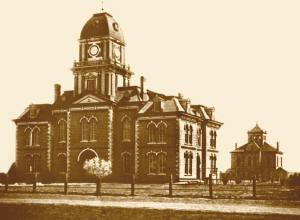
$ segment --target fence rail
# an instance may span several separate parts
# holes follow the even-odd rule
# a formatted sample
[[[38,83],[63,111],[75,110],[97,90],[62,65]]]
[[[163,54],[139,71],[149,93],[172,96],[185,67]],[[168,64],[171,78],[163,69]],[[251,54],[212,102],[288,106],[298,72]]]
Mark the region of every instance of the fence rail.
[[[9,184],[9,179],[6,177],[3,185],[0,184],[0,192],[13,193],[40,193],[63,194],[97,195],[98,196],[102,195],[129,196],[137,196],[141,195],[146,196],[157,196],[180,197],[191,197],[220,198],[249,198],[254,199],[258,198],[275,199],[289,199],[300,200],[300,187],[286,187],[277,185],[257,184],[256,178],[254,177],[251,184],[245,185],[225,185],[213,184],[212,177],[210,174],[209,178],[208,185],[198,184],[193,184],[193,185],[173,183],[173,176],[169,175],[169,183],[163,184],[140,184],[135,182],[135,176],[132,176],[132,180],[131,183],[102,183],[99,178],[95,183],[81,184],[69,183],[67,178],[65,178],[64,182],[57,184],[41,184],[37,183],[37,178],[36,174],[33,178],[32,184],[20,185]]]

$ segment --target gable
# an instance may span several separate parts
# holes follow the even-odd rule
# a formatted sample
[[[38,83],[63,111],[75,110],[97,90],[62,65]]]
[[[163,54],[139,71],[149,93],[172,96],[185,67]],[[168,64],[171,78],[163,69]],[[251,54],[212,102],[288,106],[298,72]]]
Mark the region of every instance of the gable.
[[[73,103],[74,104],[81,104],[96,103],[101,103],[106,102],[106,100],[99,98],[93,95],[87,95],[83,97]]]

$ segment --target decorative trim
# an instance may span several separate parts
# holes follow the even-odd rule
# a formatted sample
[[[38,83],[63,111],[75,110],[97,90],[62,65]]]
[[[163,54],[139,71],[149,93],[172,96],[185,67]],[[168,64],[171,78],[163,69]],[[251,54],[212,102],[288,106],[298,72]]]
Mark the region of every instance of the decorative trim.
[[[47,156],[47,168],[50,173],[51,170],[51,139],[52,127],[50,123],[48,125],[48,141]]]
[[[130,120],[131,120],[127,115],[126,113],[121,119],[121,123],[122,122],[127,118]]]
[[[67,168],[66,166],[67,178],[71,177],[70,176],[70,141],[71,133],[70,135],[71,129],[70,130],[71,122],[71,113],[69,110],[67,113],[67,139],[66,154],[67,166],[66,164]]]
[[[176,119],[179,117],[175,116],[147,116],[143,117],[140,117],[136,120],[149,120],[153,119],[151,120],[160,119],[162,120],[167,119]]]
[[[72,112],[79,111],[85,111],[89,110],[87,111],[103,110],[108,110],[112,108],[105,106],[100,106],[102,107],[98,106],[94,106],[96,107],[88,107],[74,108],[70,108],[70,111],[74,111]]]
[[[59,125],[61,122],[62,121],[66,123],[68,122],[63,118],[61,118],[58,122],[57,124]]]
[[[48,125],[49,122],[45,121],[43,122],[18,122],[17,125],[44,125],[44,124]]]
[[[66,157],[67,156],[66,153],[59,153],[58,152],[57,157],[64,156]]]
[[[69,111],[67,110],[52,110],[52,114],[61,113],[67,113]]]
[[[131,153],[126,151],[121,153],[121,157],[122,157],[126,154],[130,156],[131,156]]]
[[[134,160],[135,165],[134,170],[136,175],[138,176],[139,172],[138,174],[139,170],[139,143],[138,145],[139,139],[139,122],[137,121],[135,121],[135,147],[134,145],[135,149],[135,162]]]
[[[108,160],[111,161],[112,166],[112,170],[114,165],[113,162],[113,110],[111,109],[109,109],[108,114]]]
[[[126,107],[120,107],[117,109],[122,110],[130,110],[135,109],[133,110],[137,109],[138,111],[139,107],[137,106],[128,106]]]

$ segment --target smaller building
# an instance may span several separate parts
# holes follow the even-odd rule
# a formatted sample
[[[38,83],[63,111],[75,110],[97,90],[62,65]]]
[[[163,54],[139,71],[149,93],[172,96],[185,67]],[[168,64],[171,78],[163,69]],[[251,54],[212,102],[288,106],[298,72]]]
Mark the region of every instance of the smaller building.
[[[262,130],[256,123],[256,126],[248,132],[248,142],[245,144],[239,147],[235,144],[235,150],[231,152],[231,173],[235,179],[243,180],[252,179],[255,174],[257,178],[263,181],[273,180],[275,175],[276,171],[283,166],[283,153],[279,149],[279,142],[277,142],[277,146],[275,148],[266,142],[266,136],[267,132]]]

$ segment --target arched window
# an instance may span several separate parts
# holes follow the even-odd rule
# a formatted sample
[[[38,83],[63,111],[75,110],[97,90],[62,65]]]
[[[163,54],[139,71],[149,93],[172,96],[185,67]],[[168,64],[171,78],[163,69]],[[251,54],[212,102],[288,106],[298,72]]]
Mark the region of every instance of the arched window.
[[[84,141],[88,141],[89,135],[89,133],[88,122],[86,118],[83,118],[81,121],[81,126],[82,136],[82,140]]]
[[[131,166],[130,159],[130,155],[129,153],[125,153],[122,155],[123,165],[123,171],[126,175],[127,174],[131,173]]]
[[[66,128],[67,130],[66,121],[64,120],[60,120],[58,123],[59,131],[58,136],[59,142],[65,142],[66,140]]]
[[[35,172],[40,172],[40,156],[36,155],[34,155],[33,158],[32,171]]]
[[[215,149],[216,147],[216,143],[217,133],[215,130],[213,133],[213,145]]]
[[[158,126],[158,142],[161,143],[165,143],[166,141],[166,125],[164,123],[160,123]]]
[[[123,141],[130,141],[130,134],[131,128],[130,123],[130,119],[126,117],[123,121],[123,130],[122,128],[123,132]]]
[[[210,134],[210,146],[213,147],[214,145],[214,137],[213,130],[211,130],[209,134]]]
[[[193,142],[193,128],[190,124],[189,131],[189,144],[191,144],[192,146]]]
[[[185,134],[185,144],[188,144],[189,134],[189,126],[187,125],[184,126]]]
[[[152,143],[156,142],[155,138],[155,134],[156,126],[155,127],[154,123],[150,123],[148,127],[148,140],[151,144]]]
[[[149,173],[152,174],[156,173],[156,164],[155,157],[156,157],[155,153],[149,153],[148,157]]]
[[[59,154],[58,157],[58,165],[57,169],[58,167],[58,172],[66,172],[67,164],[66,155],[64,154]]]
[[[191,151],[189,154],[189,165],[188,174],[191,175],[192,175],[192,174],[193,168],[192,170],[193,166],[193,154]]]
[[[189,167],[188,169],[189,165],[189,153],[187,151],[184,153],[185,165],[185,174],[188,175],[189,173]]]
[[[25,172],[32,172],[32,157],[30,155],[26,155],[28,156],[25,156]]]
[[[197,140],[198,146],[201,146],[202,142],[202,131],[200,127],[197,131]]]
[[[94,140],[92,141],[96,140],[96,136],[97,122],[95,118],[91,118],[91,119],[89,123],[89,129],[90,137],[89,135],[90,139],[88,140]]]
[[[157,159],[159,160],[157,161],[158,167],[158,173],[161,174],[165,174],[166,172],[166,157],[165,153],[159,153]]]
[[[38,128],[34,128],[32,132],[32,145],[34,146],[39,145],[39,132]]]
[[[31,129],[29,128],[28,127],[25,131],[25,146],[30,146],[31,144]]]

